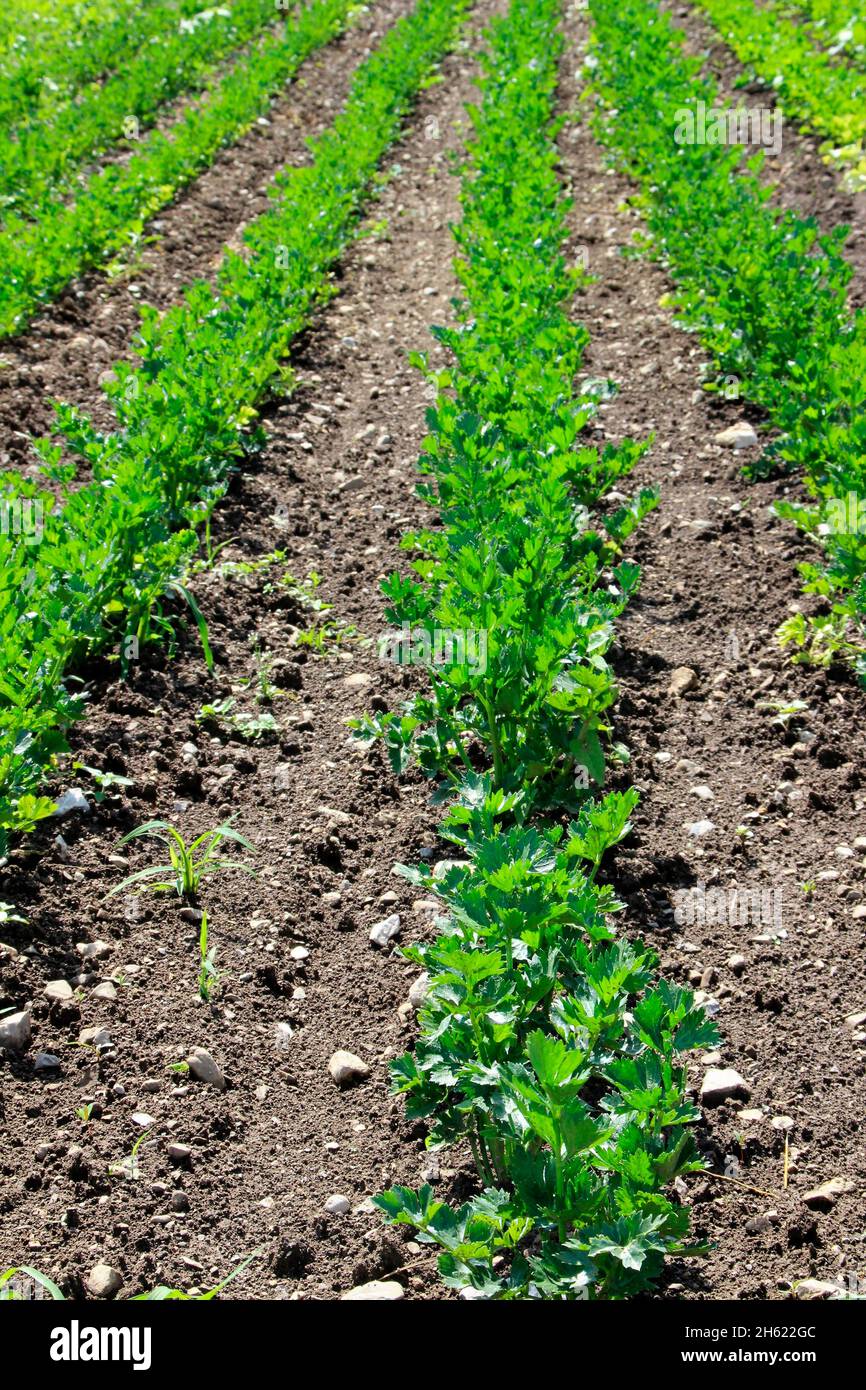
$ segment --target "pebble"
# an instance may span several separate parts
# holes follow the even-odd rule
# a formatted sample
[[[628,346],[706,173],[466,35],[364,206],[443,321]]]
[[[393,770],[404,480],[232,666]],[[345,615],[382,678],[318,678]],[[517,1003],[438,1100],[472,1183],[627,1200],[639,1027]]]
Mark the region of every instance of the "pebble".
[[[730,956],[727,961],[727,965],[734,975],[738,976],[742,974],[746,967],[747,961],[745,957],[741,954],[735,953]]]
[[[350,674],[342,679],[342,684],[349,689],[362,690],[368,688],[373,682],[373,677],[365,672],[356,672]]]
[[[761,1109],[753,1108],[751,1109],[744,1109],[740,1111],[738,1118],[747,1123],[753,1123],[762,1120],[764,1112]]]
[[[404,1287],[395,1281],[383,1281],[376,1280],[357,1286],[341,1296],[341,1301],[396,1301],[402,1299],[405,1295]]]
[[[707,819],[702,819],[697,821],[688,823],[684,823],[683,828],[687,831],[689,835],[695,838],[700,838],[710,833],[716,829],[715,823]]]
[[[296,946],[290,952],[290,958],[294,961],[300,962],[308,959],[310,955],[310,951],[305,946]]]
[[[694,795],[704,801],[714,801],[714,794],[709,786],[702,784],[690,788],[690,794]]]
[[[720,445],[740,449],[754,447],[758,442],[757,434],[749,422],[743,421],[731,426],[715,435],[715,442]]]
[[[813,1210],[828,1211],[833,1207],[839,1197],[853,1190],[856,1186],[852,1180],[842,1177],[835,1177],[825,1181],[816,1187],[803,1194],[803,1202]]]
[[[345,1196],[338,1194],[334,1194],[327,1199],[324,1204],[324,1208],[328,1213],[336,1215],[343,1215],[348,1213],[351,1209],[351,1204]]]
[[[294,1031],[289,1023],[285,1022],[278,1022],[275,1029],[276,1039],[276,1045],[279,1050],[286,1050],[289,1046]]]
[[[715,1105],[732,1098],[749,1099],[751,1092],[748,1084],[737,1071],[731,1068],[711,1068],[704,1076],[701,1087],[700,1098],[706,1104]]]
[[[691,668],[683,666],[673,669],[668,688],[668,694],[677,697],[681,696],[694,688],[697,684],[697,673]]]
[[[345,1050],[340,1049],[333,1054],[328,1064],[328,1070],[333,1080],[339,1085],[345,1085],[357,1080],[368,1076],[370,1070],[367,1064],[357,1056]]]
[[[172,1143],[167,1146],[166,1152],[169,1158],[177,1162],[181,1162],[190,1158],[192,1151],[189,1146],[179,1143]]]
[[[322,901],[326,906],[333,907],[339,906],[342,901],[342,895],[339,891],[333,890],[322,895]]]
[[[190,1073],[199,1080],[221,1091],[225,1088],[225,1078],[220,1068],[210,1053],[205,1048],[193,1047],[187,1061]]]
[[[866,1012],[859,1012],[846,1016],[845,1023],[848,1028],[855,1030],[863,1027],[866,1022]]]
[[[73,991],[71,985],[65,980],[55,980],[48,983],[45,987],[44,993],[49,998],[56,1001],[65,1001],[73,998]]]
[[[31,1026],[29,1010],[25,1009],[8,1015],[0,1019],[0,1049],[12,1051],[23,1051],[28,1047],[31,1039]]]
[[[92,993],[92,997],[114,1002],[117,998],[117,991],[115,985],[110,981],[104,981],[95,987]]]
[[[103,958],[111,953],[111,946],[107,943],[101,940],[91,942],[82,942],[76,943],[76,949],[83,958],[88,960]]]
[[[151,1127],[156,1122],[154,1118],[145,1112],[137,1111],[132,1114],[131,1118],[135,1124],[144,1129]]]
[[[425,1003],[429,990],[429,976],[428,972],[424,971],[415,979],[410,987],[408,995],[408,1000],[413,1010],[419,1010]]]
[[[78,1041],[85,1045],[90,1045],[102,1048],[111,1046],[111,1039],[106,1029],[102,1027],[88,1027],[81,1030]]]
[[[56,1055],[46,1052],[37,1052],[34,1059],[34,1067],[36,1071],[47,1070],[54,1070],[61,1068],[61,1059]]]
[[[395,913],[374,924],[369,933],[369,939],[375,945],[383,947],[387,946],[400,932],[401,920],[399,914]]]
[[[336,823],[343,824],[351,823],[351,816],[339,809],[322,805],[317,810],[316,814],[328,818]]]
[[[96,1298],[109,1298],[116,1294],[123,1285],[123,1276],[115,1269],[106,1263],[100,1263],[92,1268],[86,1278],[86,1284],[89,1292]]]
[[[835,1297],[839,1295],[839,1286],[831,1282],[810,1278],[797,1282],[794,1292],[797,1299],[804,1300],[811,1300]]]
[[[770,1120],[771,1127],[779,1131],[785,1131],[793,1128],[794,1122],[790,1116],[784,1115],[777,1115]]]
[[[75,812],[90,814],[90,805],[81,788],[71,788],[62,794],[57,800],[54,813],[55,817],[61,818]]]

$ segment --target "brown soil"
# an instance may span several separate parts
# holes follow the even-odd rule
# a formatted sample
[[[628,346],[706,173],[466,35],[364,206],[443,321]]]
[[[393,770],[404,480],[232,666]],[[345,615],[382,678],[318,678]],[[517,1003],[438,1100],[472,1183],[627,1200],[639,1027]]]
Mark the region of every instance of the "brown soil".
[[[386,1061],[411,1043],[411,1026],[399,1012],[415,972],[399,955],[370,945],[369,926],[398,909],[406,938],[427,928],[431,915],[390,867],[436,849],[427,784],[397,784],[377,753],[362,756],[348,748],[345,719],[380,700],[399,701],[403,677],[376,657],[375,639],[383,624],[378,578],[399,562],[398,536],[423,516],[413,495],[415,463],[425,430],[424,380],[405,363],[408,350],[429,348],[429,322],[445,317],[453,290],[447,220],[457,212],[448,150],[458,147],[475,64],[463,50],[443,64],[443,82],[423,95],[406,140],[392,153],[390,180],[370,216],[387,220],[387,235],[360,241],[343,264],[340,294],[294,355],[301,388],[267,416],[268,447],[221,508],[215,543],[234,538],[219,559],[251,563],[281,548],[286,560],[245,577],[202,573],[194,585],[211,624],[219,677],[206,680],[195,640],[183,639],[170,663],[150,653],[126,688],[93,671],[94,712],[75,738],[76,757],[134,779],[127,799],[62,826],[68,851],[58,852],[45,834],[17,853],[0,877],[0,895],[21,905],[31,924],[5,936],[21,954],[5,962],[0,1007],[33,999],[34,1049],[61,1055],[60,1071],[35,1073],[32,1058],[2,1065],[5,1120],[13,1128],[3,1153],[0,1246],[4,1262],[31,1261],[79,1295],[82,1276],[100,1259],[123,1271],[125,1294],[162,1282],[208,1287],[253,1249],[263,1252],[232,1290],[242,1297],[326,1297],[394,1269],[412,1292],[427,1288],[430,1263],[406,1250],[362,1203],[391,1180],[419,1183],[430,1162],[387,1089]],[[122,833],[156,814],[171,818],[189,836],[229,815],[258,848],[256,881],[236,873],[213,880],[206,902],[223,985],[213,1005],[197,1001],[197,928],[162,898],[102,898],[127,870],[108,861]],[[236,689],[239,706],[257,708],[238,683],[256,670],[256,646],[277,660],[279,740],[254,745],[218,737],[195,721],[200,705]],[[287,570],[300,580],[315,568],[335,618],[369,638],[330,644],[320,658],[293,643],[293,630],[310,620],[279,580]],[[113,947],[73,1004],[48,1006],[43,984],[81,971],[74,943],[99,937]],[[223,1066],[229,1085],[221,1093],[169,1070],[193,1046],[206,1046]],[[359,1053],[372,1069],[368,1082],[340,1091],[328,1075],[327,1061],[338,1047]],[[108,1175],[140,1137],[136,1111],[156,1121],[139,1151],[139,1180]],[[81,1027],[105,1024],[114,1046],[103,1058],[73,1046]],[[154,272],[149,298],[187,260],[164,242],[165,264]],[[123,977],[115,1004],[92,998],[96,975]],[[322,1209],[329,1194],[344,1194],[359,1211],[330,1218]],[[177,1165],[166,1154],[169,1142],[190,1145],[192,1158]],[[132,867],[155,861],[155,850],[132,848]],[[75,1112],[89,1102],[97,1107],[84,1127]],[[437,1171],[446,1179],[457,1160],[451,1155]]]
[[[0,1116],[8,1129],[0,1159],[0,1264],[36,1264],[78,1297],[88,1269],[103,1260],[122,1271],[125,1295],[159,1283],[208,1288],[254,1249],[262,1252],[231,1288],[240,1298],[332,1298],[355,1283],[390,1274],[414,1297],[443,1297],[428,1256],[382,1228],[367,1199],[386,1183],[435,1177],[445,1197],[465,1196],[471,1169],[460,1152],[432,1160],[387,1089],[387,1062],[413,1038],[404,1003],[415,970],[367,940],[372,923],[399,910],[404,941],[431,929],[429,911],[390,867],[438,853],[427,785],[347,746],[345,719],[369,706],[399,701],[405,677],[375,657],[383,617],[378,578],[400,564],[399,535],[424,517],[413,494],[415,461],[424,432],[425,388],[405,354],[430,345],[428,324],[448,318],[456,186],[447,151],[460,146],[474,65],[465,50],[445,61],[442,83],[424,94],[370,224],[387,217],[387,232],[358,242],[341,267],[340,293],[297,349],[298,391],[266,412],[267,445],[219,509],[214,543],[231,540],[215,569],[197,575],[194,589],[210,620],[218,676],[207,678],[193,632],[180,632],[173,659],[150,651],[125,686],[104,666],[89,673],[93,712],[74,737],[78,759],[134,779],[123,797],[68,820],[17,849],[0,873],[0,899],[18,904],[30,925],[5,928],[0,1008],[33,1001],[34,1046],[25,1058],[0,1061]],[[716,1243],[709,1257],[669,1268],[666,1298],[782,1298],[796,1279],[864,1274],[863,1156],[856,1143],[862,1051],[844,1017],[864,1008],[863,950],[854,908],[865,895],[862,850],[842,856],[863,829],[860,753],[851,736],[864,700],[845,671],[813,674],[784,665],[771,634],[798,597],[794,563],[809,551],[766,511],[780,484],[746,485],[737,460],[712,441],[743,409],[696,394],[702,353],[658,305],[668,285],[660,269],[620,257],[636,223],[619,205],[629,187],[610,172],[585,126],[562,133],[563,173],[574,185],[573,237],[600,278],[575,304],[592,335],[585,371],[618,380],[621,393],[603,408],[597,437],[657,434],[635,483],[661,482],[664,499],[633,545],[644,570],[643,591],[622,625],[617,733],[633,750],[628,775],[643,792],[635,835],[609,868],[628,906],[624,926],[653,940],[673,978],[697,980],[719,1007],[722,1065],[737,1067],[752,1089],[749,1101],[708,1110],[699,1137],[711,1167],[740,1181],[697,1175],[687,1182],[697,1234]],[[213,880],[205,897],[222,986],[210,1005],[197,999],[197,929],[166,898],[103,897],[128,871],[156,861],[156,847],[116,848],[122,834],[154,815],[170,818],[189,836],[229,815],[258,848],[258,879],[228,873]],[[261,165],[254,179],[240,145],[163,218],[165,234],[136,274],[142,298],[164,305],[208,265],[238,224],[238,193],[302,149],[282,123],[248,138]],[[79,356],[64,358],[70,333],[103,334],[117,356],[135,325],[134,295],[95,276],[15,346],[22,360],[51,366],[2,405],[9,426],[36,429],[48,388],[97,398]],[[698,882],[780,891],[784,934],[762,925],[677,927],[671,895]],[[196,721],[200,705],[234,692],[239,707],[255,712],[256,648],[275,659],[277,738],[249,744]],[[310,618],[280,577],[317,570],[335,619],[359,632],[316,653],[296,642]],[[195,1046],[208,1047],[228,1078],[222,1093],[170,1069]],[[353,33],[322,57],[334,102],[370,30]],[[371,1066],[369,1079],[340,1091],[326,1069],[335,1048],[355,1051]],[[845,1175],[858,1185],[825,1214],[808,1210],[801,1196],[822,1179]],[[805,699],[810,714],[786,735],[757,706],[769,697]],[[330,116],[311,87],[293,92],[304,131]],[[53,1005],[44,984],[84,970],[80,998]],[[139,1178],[112,1175],[142,1133],[136,1112],[154,1119],[138,1152]],[[81,1027],[105,1026],[113,1046],[101,1054],[75,1046]],[[111,947],[106,958],[83,968],[75,943],[102,939]],[[697,683],[682,699],[667,694],[672,670],[691,667]],[[262,561],[279,547],[285,558],[247,574],[222,572],[219,563]],[[353,1204],[348,1216],[325,1215],[325,1199],[339,1192]],[[717,829],[696,841],[683,825],[706,817]],[[60,1069],[34,1071],[35,1051],[59,1055]],[[116,979],[117,1002],[93,997],[93,984]],[[563,67],[565,96],[572,96],[576,44]],[[189,1145],[190,1159],[171,1161],[168,1144]],[[784,1134],[789,1138],[789,1185],[783,1188]],[[746,957],[741,975],[726,964],[733,951]],[[407,7],[378,6],[371,23]],[[84,772],[64,782],[92,790]],[[689,791],[708,784],[712,802]]]
[[[658,267],[621,256],[639,222],[621,209],[630,184],[610,171],[585,128],[568,147],[568,169],[576,189],[575,234],[599,280],[577,303],[592,338],[586,364],[592,376],[613,375],[621,393],[602,410],[604,436],[656,434],[656,444],[634,476],[634,486],[660,483],[663,503],[635,536],[634,555],[644,569],[641,590],[621,624],[616,732],[633,752],[628,776],[643,793],[636,834],[612,864],[612,878],[628,902],[627,926],[655,942],[668,976],[700,986],[719,1006],[721,1066],[737,1068],[751,1087],[750,1099],[706,1110],[701,1144],[712,1169],[739,1179],[691,1178],[695,1233],[717,1244],[708,1258],[669,1269],[669,1288],[687,1297],[779,1298],[800,1278],[865,1276],[866,1159],[859,1137],[864,1048],[844,1019],[863,1009],[866,992],[862,924],[853,912],[866,898],[863,846],[854,840],[866,830],[863,753],[854,735],[865,698],[846,669],[815,673],[787,664],[773,639],[777,625],[802,604],[795,564],[810,557],[810,546],[768,509],[790,486],[777,481],[748,484],[734,455],[713,441],[719,431],[754,412],[698,390],[703,353],[695,339],[677,330],[658,302],[671,285]],[[675,894],[698,886],[775,890],[782,922],[680,927],[674,920]],[[808,209],[815,184],[833,179],[808,144],[786,132],[784,168],[778,170],[781,201]],[[803,1193],[837,1175],[856,1185],[826,1214],[806,1207]],[[786,734],[760,706],[769,699],[805,700],[809,714]],[[672,672],[681,666],[695,671],[695,687],[682,697],[669,694]],[[844,220],[863,222],[863,207],[833,187]],[[684,827],[706,818],[717,828],[697,840]],[[726,963],[734,954],[747,958],[740,975]],[[785,1134],[789,1144],[789,1182],[783,1178]],[[772,1127],[780,1115],[794,1122],[788,1130]],[[701,800],[694,787],[709,787],[713,800]],[[862,239],[856,246],[862,276]]]

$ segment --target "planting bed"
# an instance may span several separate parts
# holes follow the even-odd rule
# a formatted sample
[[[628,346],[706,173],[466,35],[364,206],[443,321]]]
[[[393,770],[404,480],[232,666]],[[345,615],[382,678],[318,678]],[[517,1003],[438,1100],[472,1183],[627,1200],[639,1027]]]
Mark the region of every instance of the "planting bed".
[[[127,589],[107,590],[98,612],[77,601],[71,548],[57,589],[34,547],[39,602],[68,604],[50,634],[55,668],[0,670],[0,1271],[26,1266],[49,1277],[68,1299],[130,1298],[162,1286],[198,1296],[238,1271],[224,1297],[301,1300],[359,1297],[657,1297],[667,1302],[862,1297],[866,1278],[866,1159],[860,1137],[866,1044],[866,779],[861,730],[865,549],[814,530],[836,498],[864,494],[862,388],[844,377],[841,406],[827,405],[839,371],[863,359],[866,198],[824,161],[816,139],[787,125],[757,178],[776,188],[767,206],[851,230],[837,316],[815,310],[813,339],[830,345],[768,386],[766,362],[781,341],[778,321],[740,354],[735,394],[702,389],[704,377],[731,378],[719,322],[740,342],[737,303],[718,292],[721,264],[711,218],[702,223],[702,260],[677,255],[676,200],[658,195],[658,171],[640,167],[626,103],[609,99],[627,54],[616,0],[380,0],[309,53],[263,119],[216,151],[209,166],[163,201],[119,271],[62,280],[28,328],[0,345],[5,573],[23,574],[14,503],[46,488],[46,545],[74,496],[95,496],[136,460],[159,502],[147,527],[130,502],[130,526],[159,541],[149,630]],[[169,821],[189,839],[228,821],[256,850],[228,844],[230,868],[206,881],[198,898],[123,884],[163,858],[148,839],[120,843],[137,826]],[[489,635],[487,672],[463,665],[453,678],[380,655],[392,629],[421,624]],[[663,6],[720,100],[736,104],[742,69],[705,20],[715,6]],[[281,171],[313,165],[328,196],[297,291],[282,291],[274,265],[291,267],[307,252],[294,219],[305,185],[280,204]],[[821,619],[838,603],[832,650],[795,665],[776,630],[798,612]],[[54,430],[53,402],[74,404],[95,428],[61,417],[57,437],[75,468],[45,480],[31,441]],[[327,143],[347,100],[365,102],[363,168],[349,167],[351,141]],[[387,714],[409,702],[430,733],[395,767],[400,745]],[[41,721],[57,688],[86,697],[80,718]],[[615,977],[606,933],[653,952]],[[66,815],[38,807],[23,834],[28,798],[81,792]],[[804,591],[798,564],[828,566],[833,593]],[[186,287],[203,280],[219,298],[176,318]],[[141,304],[168,315],[132,357]],[[758,467],[764,448],[787,433],[791,466]],[[356,1056],[361,1074],[340,1083],[328,1068],[339,1049]],[[423,553],[416,590],[380,583]],[[811,527],[772,510],[777,502],[824,508]],[[523,876],[527,861],[549,895],[534,917]],[[217,978],[202,989],[201,908]],[[31,616],[21,593],[0,591],[21,632]],[[110,369],[145,364],[126,398]],[[204,1048],[218,1068],[209,1082],[186,1068]],[[265,343],[260,360],[242,335],[255,314]],[[820,423],[799,424],[810,380]],[[395,93],[379,103],[377,53]],[[200,544],[172,552],[173,535],[196,531]],[[417,496],[419,455],[427,456],[427,498]],[[425,1004],[417,977],[422,963],[435,977]],[[3,1024],[26,1012],[17,1045]],[[61,616],[82,625],[65,646]],[[424,1146],[436,1122],[448,1144]]]

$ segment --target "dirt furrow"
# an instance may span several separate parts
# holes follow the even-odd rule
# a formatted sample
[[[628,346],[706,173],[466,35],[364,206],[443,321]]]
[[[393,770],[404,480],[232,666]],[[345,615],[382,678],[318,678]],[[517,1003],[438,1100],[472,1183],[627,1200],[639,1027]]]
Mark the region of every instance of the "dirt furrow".
[[[621,203],[634,189],[609,168],[585,125],[563,135],[564,159],[575,188],[574,249],[600,278],[577,302],[577,313],[592,333],[586,368],[593,377],[613,376],[620,393],[602,407],[599,437],[655,434],[655,446],[633,477],[633,486],[660,483],[663,501],[628,547],[643,566],[642,588],[621,626],[616,732],[633,752],[628,774],[643,794],[635,837],[612,863],[612,878],[628,903],[628,929],[650,935],[668,976],[697,986],[718,1016],[723,1042],[703,1069],[732,1067],[742,1074],[749,1094],[708,1109],[700,1140],[710,1165],[731,1180],[697,1177],[689,1182],[697,1234],[716,1243],[709,1257],[669,1270],[669,1291],[691,1297],[781,1298],[802,1277],[841,1279],[866,1272],[863,1181],[866,1163],[858,1132],[863,1066],[863,1027],[845,1021],[863,1009],[866,989],[861,919],[865,916],[863,755],[858,731],[865,699],[847,670],[809,671],[786,664],[773,638],[776,628],[800,601],[795,565],[812,554],[807,544],[767,510],[785,488],[779,481],[750,485],[742,478],[740,457],[715,442],[715,435],[744,415],[742,403],[707,396],[698,389],[703,352],[696,340],[677,329],[659,300],[671,287],[659,267],[621,255],[639,221]],[[765,700],[807,704],[803,716],[778,725]],[[845,1180],[841,1194],[806,1205],[804,1193],[837,1176]],[[786,1137],[790,1179],[783,1185]]]
[[[328,1297],[387,1271],[421,1297],[430,1287],[430,1261],[384,1231],[364,1201],[390,1181],[416,1182],[434,1170],[387,1088],[386,1061],[409,1044],[411,1024],[405,1002],[414,971],[402,958],[369,943],[370,925],[397,911],[404,940],[431,929],[431,912],[390,868],[435,852],[435,818],[426,783],[396,781],[377,753],[361,756],[347,748],[346,718],[381,700],[398,701],[405,676],[377,658],[375,638],[383,626],[378,577],[399,563],[398,537],[423,515],[413,493],[415,463],[424,432],[425,385],[405,361],[409,349],[430,347],[429,323],[447,318],[452,283],[448,221],[456,212],[456,188],[447,153],[460,139],[475,61],[464,48],[443,64],[441,84],[424,93],[407,139],[392,153],[389,182],[370,216],[378,234],[357,244],[342,268],[341,291],[294,356],[302,381],[295,395],[266,413],[267,447],[218,511],[214,543],[232,538],[219,559],[259,569],[200,574],[194,588],[211,622],[219,675],[208,680],[192,637],[181,639],[174,661],[146,657],[127,688],[91,672],[99,698],[75,742],[80,759],[132,778],[124,800],[63,825],[63,846],[42,835],[0,871],[0,897],[18,903],[31,924],[4,929],[18,955],[6,962],[2,1000],[34,999],[34,1047],[60,1056],[60,1068],[34,1072],[31,1060],[6,1067],[4,1102],[10,1134],[1,1159],[0,1250],[7,1263],[27,1260],[80,1291],[80,1277],[100,1259],[121,1269],[126,1293],[161,1281],[206,1287],[254,1248],[263,1252],[232,1288],[240,1297]],[[214,880],[206,898],[222,984],[213,1004],[197,1000],[197,927],[161,898],[102,898],[128,869],[110,858],[121,832],[155,814],[170,816],[185,834],[207,829],[228,813],[258,847],[259,879],[226,874]],[[281,727],[277,741],[250,743],[198,723],[201,704],[234,693],[239,707],[257,712],[253,691],[241,682],[264,669],[279,690],[271,707]],[[311,619],[285,575],[301,580],[314,568],[337,621],[359,635],[326,642],[321,653],[296,641]],[[83,1000],[48,1002],[45,981],[79,975],[75,942],[100,937],[108,955],[88,966]],[[169,1070],[193,1046],[208,1047],[226,1074],[221,1093]],[[338,1047],[359,1054],[371,1072],[358,1086],[338,1090],[327,1069]],[[142,1111],[154,1121],[138,1155],[139,1178],[108,1176],[143,1131],[132,1116]],[[72,1046],[82,1026],[106,1026],[113,1046],[103,1057]],[[93,997],[93,981],[118,976],[116,1002]],[[328,1215],[324,1203],[335,1194],[349,1199],[350,1215]],[[171,1158],[168,1143],[189,1146],[190,1157]],[[156,857],[139,848],[128,857],[137,866]],[[88,1103],[94,1107],[85,1124],[75,1113]],[[440,1170],[452,1194],[457,1176]]]

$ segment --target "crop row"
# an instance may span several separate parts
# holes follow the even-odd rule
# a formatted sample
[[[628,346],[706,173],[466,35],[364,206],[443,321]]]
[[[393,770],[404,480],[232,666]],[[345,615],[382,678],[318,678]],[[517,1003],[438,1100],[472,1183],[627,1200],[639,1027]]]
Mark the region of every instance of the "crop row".
[[[742,145],[682,138],[699,127],[698,112],[727,114],[712,81],[699,75],[700,61],[683,55],[682,34],[651,0],[589,0],[595,28],[593,83],[601,102],[595,128],[620,165],[642,188],[638,203],[653,239],[645,246],[661,259],[677,287],[672,299],[682,323],[697,332],[712,358],[711,389],[733,381],[740,396],[760,405],[781,435],[768,448],[764,462],[798,469],[813,502],[800,506],[779,502],[775,508],[815,541],[821,563],[800,565],[805,592],[817,596],[822,610],[810,619],[799,613],[782,627],[782,641],[794,644],[796,659],[826,666],[838,656],[851,659],[861,677],[866,676],[866,528],[863,523],[866,483],[866,314],[850,310],[845,292],[853,270],[842,256],[847,228],[822,236],[814,221],[774,207],[754,165],[744,167]]]
[[[645,945],[616,937],[611,917],[622,905],[594,880],[604,853],[628,834],[634,791],[596,796],[610,742],[608,711],[616,693],[607,657],[617,620],[638,582],[638,567],[621,558],[623,543],[657,496],[650,490],[605,513],[604,498],[648,446],[630,441],[598,451],[582,437],[598,409],[595,396],[574,393],[588,334],[567,312],[582,275],[563,259],[568,204],[558,183],[554,105],[561,49],[558,0],[516,0],[506,18],[492,22],[464,173],[455,266],[462,288],[457,327],[433,330],[453,361],[443,372],[417,359],[438,393],[421,462],[421,494],[439,514],[436,527],[405,539],[414,556],[411,578],[394,574],[383,584],[388,618],[404,636],[398,660],[420,668],[426,688],[400,711],[356,721],[357,738],[384,741],[397,770],[416,757],[449,805],[440,831],[462,857],[427,870],[402,869],[412,882],[439,896],[443,909],[436,940],[405,951],[424,970],[418,1046],[391,1067],[395,1090],[405,1093],[409,1116],[427,1121],[432,1146],[469,1141],[484,1190],[458,1210],[439,1200],[430,1189],[395,1188],[375,1199],[390,1221],[415,1227],[422,1241],[438,1245],[444,1282],[471,1298],[620,1298],[651,1285],[666,1252],[683,1250],[689,1216],[663,1190],[677,1175],[699,1166],[690,1125],[698,1113],[685,1096],[684,1052],[716,1037],[690,993],[653,980],[657,958]],[[484,661],[455,646],[438,664],[428,657],[442,631],[483,636]]]
[[[0,147],[0,206],[18,211],[37,222],[45,204],[68,193],[81,162],[124,142],[132,145],[168,101],[182,93],[200,89],[214,74],[217,64],[273,22],[275,14],[272,0],[235,0],[230,10],[212,9],[145,44],[118,73],[81,95],[78,100],[41,113],[10,131]]]
[[[343,31],[357,12],[356,0],[314,0],[277,32],[271,33],[248,53],[167,133],[156,130],[143,137],[127,163],[111,163],[91,175],[71,200],[53,199],[40,209],[39,219],[10,214],[0,235],[0,338],[15,334],[43,303],[59,293],[74,276],[103,259],[126,249],[140,236],[145,222],[173,199],[177,191],[210,165],[218,150],[238,139],[269,106],[307,57]]]
[[[866,16],[857,13],[852,6],[851,0],[795,0],[795,9],[802,14],[815,38],[832,56],[841,55],[861,67],[866,59]]]
[[[738,58],[765,83],[784,112],[824,139],[833,158],[849,166],[853,183],[866,183],[866,73],[816,47],[814,33],[787,18],[782,0],[769,0],[757,6],[750,0],[696,0]]]
[[[126,665],[146,642],[164,636],[179,596],[190,601],[206,642],[206,626],[182,582],[198,538],[239,459],[259,441],[249,427],[268,382],[282,373],[284,355],[314,308],[333,293],[329,271],[352,235],[375,181],[377,164],[397,135],[407,106],[456,35],[463,11],[462,0],[421,0],[412,14],[395,25],[355,74],[347,104],[328,131],[313,143],[311,164],[283,172],[272,185],[272,207],[246,229],[244,254],[227,253],[214,285],[197,282],[164,318],[146,309],[135,349],[137,364],[120,363],[107,390],[117,417],[117,429],[105,435],[72,406],[57,406],[56,441],[38,445],[44,469],[62,491],[62,502],[18,475],[4,475],[0,543],[0,834],[30,829],[53,805],[37,795],[45,770],[65,745],[65,728],[85,710],[86,697],[64,679],[91,651],[106,650]],[[63,447],[84,458],[93,481],[73,490],[74,465],[63,462]]]
[[[15,25],[6,42],[0,41],[0,127],[7,127],[13,120],[38,116],[67,101],[87,82],[114,71],[148,41],[159,37],[206,6],[199,0],[154,0],[143,6],[139,0],[112,0],[112,4],[90,4],[82,14],[81,7],[58,12],[56,5],[41,24]]]

